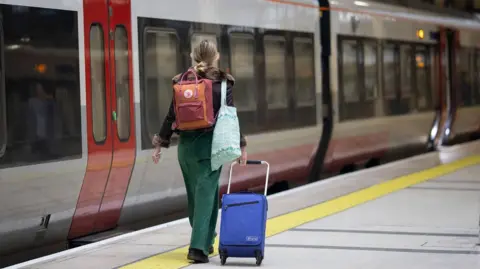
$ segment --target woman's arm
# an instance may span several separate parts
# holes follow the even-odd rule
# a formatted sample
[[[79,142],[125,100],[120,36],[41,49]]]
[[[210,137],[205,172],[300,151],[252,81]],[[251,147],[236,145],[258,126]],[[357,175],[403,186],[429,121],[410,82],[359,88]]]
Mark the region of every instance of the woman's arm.
[[[162,147],[167,148],[170,146],[170,142],[172,134],[173,134],[172,125],[175,121],[175,114],[173,101],[172,99],[169,110],[164,120],[159,133],[158,132],[158,136],[154,136],[153,140],[152,142],[154,146],[158,146]]]

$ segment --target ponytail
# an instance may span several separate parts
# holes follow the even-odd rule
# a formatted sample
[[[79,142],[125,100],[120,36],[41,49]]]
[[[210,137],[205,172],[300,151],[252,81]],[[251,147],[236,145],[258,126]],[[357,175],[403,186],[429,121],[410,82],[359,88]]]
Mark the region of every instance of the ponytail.
[[[205,71],[208,66],[208,65],[205,61],[201,61],[193,67],[196,72],[205,72]]]

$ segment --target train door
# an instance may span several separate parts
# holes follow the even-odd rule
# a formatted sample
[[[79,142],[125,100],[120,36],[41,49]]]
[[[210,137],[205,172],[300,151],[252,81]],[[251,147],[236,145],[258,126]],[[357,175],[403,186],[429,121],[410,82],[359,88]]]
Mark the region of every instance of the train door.
[[[449,84],[448,65],[448,50],[446,40],[445,30],[441,29],[438,33],[438,45],[433,48],[433,63],[434,69],[432,70],[433,78],[432,84],[434,87],[432,93],[432,100],[434,100],[435,112],[435,116],[428,139],[428,150],[435,150],[440,145],[441,135],[443,131],[443,127],[447,117],[446,105],[446,90]]]
[[[441,80],[444,82],[443,93],[441,96],[443,104],[442,117],[442,128],[439,134],[438,144],[443,145],[448,144],[449,137],[452,137],[452,129],[455,119],[457,107],[455,89],[457,89],[456,84],[457,79],[455,74],[458,62],[458,32],[450,29],[443,29],[440,33],[442,51],[441,54],[442,64],[441,62],[442,73],[445,78]]]
[[[333,104],[330,83],[330,79],[331,75],[330,71],[331,49],[331,34],[330,5],[328,0],[318,0],[321,13],[318,23],[318,27],[320,36],[321,54],[320,60],[321,62],[321,67],[322,109],[322,132],[314,157],[309,165],[310,167],[308,182],[314,182],[321,179],[320,176],[323,171],[325,163],[327,160],[327,154],[333,133],[334,122],[333,115]]]
[[[87,169],[68,237],[70,239],[108,230],[116,227],[129,183],[135,157],[135,139],[133,110],[133,89],[132,84],[130,0],[84,0],[85,65],[86,69],[88,158]]]

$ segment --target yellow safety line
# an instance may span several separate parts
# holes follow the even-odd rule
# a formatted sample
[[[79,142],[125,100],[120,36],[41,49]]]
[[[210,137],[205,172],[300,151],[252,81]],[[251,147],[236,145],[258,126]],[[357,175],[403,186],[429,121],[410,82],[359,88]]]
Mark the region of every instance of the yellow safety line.
[[[419,172],[393,179],[349,194],[332,200],[290,213],[267,220],[267,227],[266,236],[269,237],[291,229],[304,224],[345,210],[386,195],[391,193],[425,181],[437,178],[446,174],[451,173],[466,167],[480,163],[480,155],[475,155],[451,163],[442,165]],[[182,268],[191,264],[186,258],[188,250],[188,246],[162,253],[128,265],[120,268],[125,269],[165,269]],[[217,255],[218,243],[218,237],[214,246],[215,252],[212,256]]]

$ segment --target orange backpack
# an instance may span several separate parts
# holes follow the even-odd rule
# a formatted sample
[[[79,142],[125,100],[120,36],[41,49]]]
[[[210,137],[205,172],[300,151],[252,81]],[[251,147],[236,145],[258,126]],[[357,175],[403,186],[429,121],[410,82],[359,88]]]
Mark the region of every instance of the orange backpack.
[[[178,82],[174,84],[173,89],[174,93],[173,95],[175,112],[176,116],[175,128],[182,131],[202,129],[212,127],[215,122],[213,102],[212,80],[199,78],[194,70],[191,68],[181,76]],[[193,74],[196,80],[188,80],[188,74]]]

